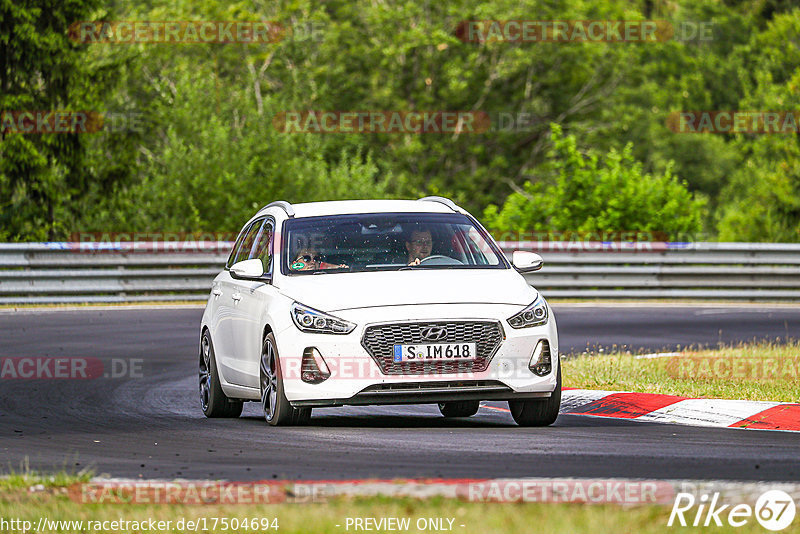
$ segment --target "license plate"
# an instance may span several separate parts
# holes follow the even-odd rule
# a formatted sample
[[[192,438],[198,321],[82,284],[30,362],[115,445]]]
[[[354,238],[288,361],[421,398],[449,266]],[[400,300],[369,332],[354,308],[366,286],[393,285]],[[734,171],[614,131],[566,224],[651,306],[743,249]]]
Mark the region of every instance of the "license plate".
[[[474,360],[477,356],[476,343],[450,343],[446,344],[415,344],[403,345],[397,344],[393,345],[393,360],[395,363],[410,362],[448,360]]]

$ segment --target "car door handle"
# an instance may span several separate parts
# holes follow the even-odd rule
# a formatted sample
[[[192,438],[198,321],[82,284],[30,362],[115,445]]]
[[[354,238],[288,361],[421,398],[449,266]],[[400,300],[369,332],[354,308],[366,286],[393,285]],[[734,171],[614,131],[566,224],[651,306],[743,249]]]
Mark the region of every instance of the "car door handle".
[[[242,297],[241,293],[237,293],[239,292],[235,293],[231,296],[233,301],[238,302],[242,299]]]
[[[221,290],[217,288],[213,288],[211,292],[212,294],[218,297],[222,295],[222,290]]]

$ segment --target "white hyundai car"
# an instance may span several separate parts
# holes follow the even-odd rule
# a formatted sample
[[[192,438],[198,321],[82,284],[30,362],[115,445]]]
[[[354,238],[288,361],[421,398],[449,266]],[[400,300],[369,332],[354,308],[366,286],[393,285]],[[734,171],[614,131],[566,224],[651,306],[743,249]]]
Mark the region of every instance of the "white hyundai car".
[[[215,278],[202,320],[199,363],[199,385],[202,410],[207,417],[239,417],[245,401],[260,401],[266,420],[273,425],[307,423],[313,407],[435,403],[446,418],[474,416],[481,400],[506,400],[518,425],[539,426],[552,424],[558,415],[561,397],[561,373],[555,317],[544,299],[519,273],[541,269],[542,257],[530,252],[514,251],[511,264],[478,221],[451,201],[438,196],[418,200],[369,200],[318,202],[293,205],[280,201],[267,205],[243,226],[223,271]]]

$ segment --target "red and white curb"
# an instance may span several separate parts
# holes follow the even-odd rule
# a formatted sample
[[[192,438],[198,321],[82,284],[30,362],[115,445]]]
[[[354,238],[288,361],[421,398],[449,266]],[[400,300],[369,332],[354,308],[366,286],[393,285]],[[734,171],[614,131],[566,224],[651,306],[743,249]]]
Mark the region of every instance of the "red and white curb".
[[[740,428],[753,430],[800,431],[800,404],[793,403],[695,398],[659,394],[573,389],[565,388],[562,392],[561,414],[616,418],[638,421],[708,427]]]

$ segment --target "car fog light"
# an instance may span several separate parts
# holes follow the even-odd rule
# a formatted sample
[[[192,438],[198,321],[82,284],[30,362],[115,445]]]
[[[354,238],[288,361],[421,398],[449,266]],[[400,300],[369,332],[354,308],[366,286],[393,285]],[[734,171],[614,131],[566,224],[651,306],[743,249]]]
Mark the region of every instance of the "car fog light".
[[[317,349],[313,347],[309,347],[304,350],[301,368],[301,380],[306,383],[315,384],[321,383],[330,377],[331,373],[327,364]]]
[[[548,340],[540,340],[536,345],[529,363],[529,369],[538,376],[545,376],[551,372],[552,368],[551,354]]]

